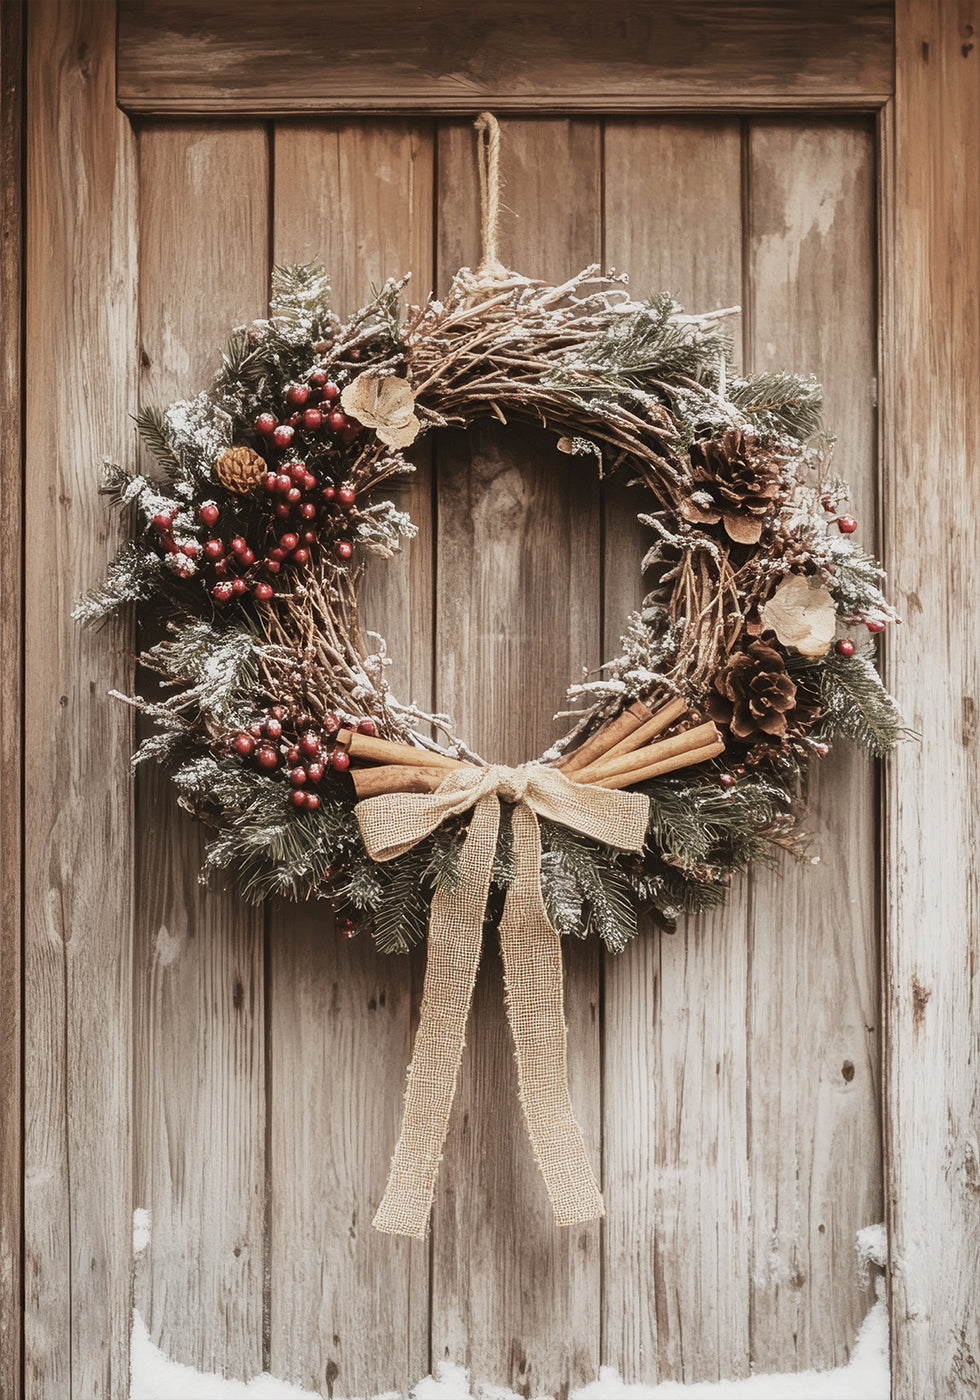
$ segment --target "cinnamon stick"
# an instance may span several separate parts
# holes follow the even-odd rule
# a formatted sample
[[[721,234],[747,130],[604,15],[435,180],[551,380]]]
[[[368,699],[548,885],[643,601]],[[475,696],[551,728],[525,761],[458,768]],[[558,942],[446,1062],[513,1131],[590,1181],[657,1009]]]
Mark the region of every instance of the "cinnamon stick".
[[[654,713],[652,718],[617,743],[614,744],[603,753],[603,759],[643,747],[677,720],[689,709],[687,704],[682,698],[675,698]]]
[[[461,761],[445,754],[410,745],[400,744],[347,729],[341,729],[337,737],[338,745],[348,751],[352,758],[359,758],[384,764],[395,764],[417,767],[437,768],[447,770],[465,766]]]
[[[677,769],[707,761],[720,755],[725,749],[724,743],[720,741],[692,750],[683,752],[629,772],[615,775],[596,781],[593,785],[609,789],[621,789]]]
[[[653,717],[653,713],[646,704],[637,700],[615,719],[609,722],[571,754],[559,761],[557,766],[568,776],[579,771],[597,760],[613,745],[625,738]]]
[[[447,769],[439,767],[413,767],[403,764],[393,764],[349,770],[358,799],[379,795],[399,792],[414,793],[433,793],[445,778]]]
[[[573,776],[573,781],[598,783],[604,779],[695,750],[708,744],[718,742],[719,734],[714,724],[710,721],[701,725],[639,749],[611,757],[605,756],[587,767],[579,770]]]

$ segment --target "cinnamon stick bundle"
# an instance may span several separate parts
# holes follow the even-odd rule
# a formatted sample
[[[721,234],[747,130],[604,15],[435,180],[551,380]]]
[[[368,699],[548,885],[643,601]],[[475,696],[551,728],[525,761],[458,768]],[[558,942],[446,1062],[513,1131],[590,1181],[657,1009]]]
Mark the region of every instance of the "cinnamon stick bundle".
[[[612,756],[608,754],[572,775],[574,782],[599,782],[604,779],[632,771],[656,762],[694,751],[705,746],[719,741],[720,736],[714,724],[710,721],[660,741],[628,752],[621,752]]]
[[[349,753],[352,758],[361,758],[380,763],[449,770],[464,766],[462,761],[442,753],[410,745],[394,743],[387,740],[347,729],[340,729],[337,738],[338,745]]]

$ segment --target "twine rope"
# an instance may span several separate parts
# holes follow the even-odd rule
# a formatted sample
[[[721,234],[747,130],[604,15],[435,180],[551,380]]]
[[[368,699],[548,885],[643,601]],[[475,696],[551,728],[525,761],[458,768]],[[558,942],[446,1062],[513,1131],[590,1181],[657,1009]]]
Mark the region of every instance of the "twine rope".
[[[515,875],[507,893],[499,928],[508,1018],[514,1040],[521,1103],[532,1146],[559,1225],[571,1225],[603,1216],[604,1205],[569,1098],[560,937],[548,919],[540,886],[541,846],[539,816],[619,849],[642,850],[649,817],[649,801],[644,796],[573,783],[557,770],[533,762],[514,769],[501,766],[453,769],[434,794],[390,794],[364,799],[354,808],[368,854],[378,862],[394,858],[424,839],[449,817],[473,809],[453,886],[439,888],[433,895],[420,1021],[408,1074],[402,1130],[391,1165],[387,1186],[373,1223],[380,1232],[424,1238],[461,1064],[465,1033],[481,953],[483,925],[499,831],[501,800],[511,802]]]
[[[492,113],[485,111],[479,114],[474,124],[478,137],[478,167],[481,207],[481,233],[482,255],[476,280],[487,282],[509,278],[514,275],[499,261],[497,246],[499,227],[500,181],[499,167],[500,149],[500,130],[498,121]]]

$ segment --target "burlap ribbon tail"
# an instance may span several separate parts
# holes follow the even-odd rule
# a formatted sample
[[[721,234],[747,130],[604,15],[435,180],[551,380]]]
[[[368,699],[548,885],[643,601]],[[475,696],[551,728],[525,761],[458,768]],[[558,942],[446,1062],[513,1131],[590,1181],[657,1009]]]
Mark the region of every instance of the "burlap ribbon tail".
[[[559,1226],[602,1217],[605,1208],[569,1098],[560,938],[547,917],[540,885],[540,816],[617,849],[642,850],[650,812],[646,797],[571,782],[558,771],[535,763],[513,769],[499,766],[453,769],[434,794],[391,794],[364,799],[355,808],[367,851],[377,861],[393,859],[425,838],[450,816],[474,809],[460,855],[457,881],[433,894],[421,1015],[407,1080],[403,1124],[383,1198],[373,1222],[378,1230],[423,1239],[430,1212],[464,1045],[466,1027],[481,951],[484,920],[500,823],[500,800],[513,803],[514,878],[506,894],[499,930],[508,1017],[514,1039],[521,1101],[531,1141]]]

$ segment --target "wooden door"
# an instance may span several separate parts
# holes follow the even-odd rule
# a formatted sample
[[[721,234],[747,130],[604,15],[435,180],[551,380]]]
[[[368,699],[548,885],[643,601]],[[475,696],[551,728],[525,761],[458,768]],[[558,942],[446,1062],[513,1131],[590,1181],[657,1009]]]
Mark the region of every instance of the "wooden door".
[[[584,943],[566,949],[572,1097],[606,1193],[606,1223],[556,1231],[525,1143],[494,951],[486,957],[429,1240],[420,1245],[375,1234],[369,1224],[395,1140],[422,967],[337,938],[323,911],[276,905],[252,912],[233,895],[198,887],[201,838],[153,772],[128,785],[129,718],[104,692],[129,683],[129,635],[81,637],[66,620],[72,599],[103,570],[114,529],[97,494],[97,458],[133,455],[126,414],[202,386],[230,325],[264,313],[272,264],[318,257],[330,268],[338,310],[352,310],[384,276],[409,270],[423,298],[480,255],[472,111],[488,104],[503,116],[504,261],[531,275],[558,280],[593,260],[628,271],[638,292],[667,286],[694,310],[740,303],[735,352],[746,366],[810,369],[826,384],[827,416],[868,542],[874,547],[882,453],[916,394],[908,382],[882,434],[877,384],[897,382],[881,319],[905,304],[894,275],[890,5],[829,8],[711,6],[716,45],[706,60],[680,9],[660,5],[656,34],[612,5],[603,21],[572,4],[560,41],[546,6],[527,7],[518,59],[493,27],[462,22],[450,4],[416,22],[399,7],[341,7],[326,38],[315,6],[293,4],[291,24],[262,6],[185,3],[120,5],[117,64],[114,6],[35,0],[28,13],[28,214],[23,593],[25,604],[24,1259],[9,1245],[8,1295],[24,1270],[24,1390],[39,1400],[125,1394],[134,1206],[150,1211],[151,1241],[135,1262],[134,1303],[169,1356],[246,1378],[263,1369],[332,1397],[407,1388],[445,1356],[523,1394],[564,1394],[609,1363],[631,1380],[698,1379],[841,1363],[871,1300],[852,1247],[856,1230],[883,1217],[878,800],[874,772],[843,750],[821,771],[812,804],[819,864],[746,880],[723,912],[663,936],[649,929],[617,960]],[[368,618],[398,650],[398,682],[419,701],[452,711],[472,742],[507,763],[545,746],[565,683],[609,653],[639,593],[640,532],[624,489],[604,489],[532,433],[488,426],[434,440],[405,496],[421,536],[369,586]],[[924,1008],[942,971],[931,963],[908,1031],[889,963],[892,1084],[922,1060]],[[898,1330],[896,1375],[909,1398],[931,1362]],[[909,912],[892,901],[890,958],[924,968],[904,947]],[[916,817],[891,805],[891,850]],[[895,1156],[889,1179],[900,1203],[913,1180]],[[966,1348],[974,1326],[962,1287],[954,1297]],[[885,540],[912,548],[892,506]],[[925,7],[905,13],[905,39],[929,18]],[[20,753],[7,745],[4,775],[16,782]],[[893,1242],[908,1217],[892,1203]],[[951,1352],[943,1376],[967,1375]]]

